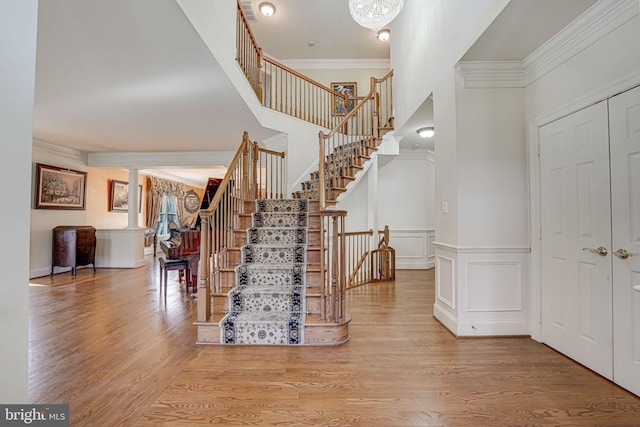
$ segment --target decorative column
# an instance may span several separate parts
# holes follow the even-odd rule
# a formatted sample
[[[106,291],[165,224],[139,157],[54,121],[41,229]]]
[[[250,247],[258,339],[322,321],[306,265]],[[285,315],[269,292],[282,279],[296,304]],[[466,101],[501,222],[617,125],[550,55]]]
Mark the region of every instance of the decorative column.
[[[128,206],[129,206],[128,213],[128,224],[127,228],[132,229],[139,228],[138,215],[139,217],[138,208],[140,202],[138,199],[138,168],[129,168],[129,183]]]

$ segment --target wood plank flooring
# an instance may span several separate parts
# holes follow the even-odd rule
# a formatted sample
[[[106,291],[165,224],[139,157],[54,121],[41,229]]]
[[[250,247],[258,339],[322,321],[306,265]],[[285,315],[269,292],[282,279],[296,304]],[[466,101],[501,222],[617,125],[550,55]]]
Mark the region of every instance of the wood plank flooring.
[[[229,425],[306,426],[636,426],[640,425],[640,399],[551,349],[528,338],[457,339],[432,317],[434,298],[434,270],[398,271],[397,281],[364,286],[348,292],[348,312],[352,315],[350,343],[336,347],[231,347],[195,345],[196,300],[187,300],[174,272],[169,272],[169,290],[166,302],[159,294],[158,260],[148,256],[147,266],[136,269],[113,269],[80,269],[75,279],[68,273],[30,280],[30,403],[70,403],[71,426],[168,426]]]

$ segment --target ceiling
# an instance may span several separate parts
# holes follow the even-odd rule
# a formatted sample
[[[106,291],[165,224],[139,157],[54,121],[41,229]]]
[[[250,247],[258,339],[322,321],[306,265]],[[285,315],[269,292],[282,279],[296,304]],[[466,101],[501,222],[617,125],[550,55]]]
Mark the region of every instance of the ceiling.
[[[469,61],[482,61],[523,60],[544,43],[597,2],[596,0],[512,0],[463,56],[460,60]],[[433,151],[437,135],[429,139],[422,139],[414,132],[419,128],[427,126],[433,126],[433,100],[430,96],[414,113],[401,129],[396,129],[396,135],[402,137],[401,147],[414,150],[419,149]]]
[[[275,131],[261,127],[203,43],[174,0],[57,0],[39,2],[36,84],[33,133],[34,139],[86,152],[235,151],[244,130],[248,130],[252,139],[261,140],[274,135]],[[347,0],[270,0],[277,8],[275,16],[267,18],[257,14],[257,0],[244,6],[255,9],[256,20],[250,24],[258,42],[266,53],[285,62],[292,59],[389,59],[389,45],[377,40],[372,32],[357,25],[349,16]],[[513,0],[495,22],[469,51],[464,59],[521,59],[591,5],[596,0]],[[414,132],[418,126],[433,123],[432,106],[421,107],[397,134],[403,136],[404,147],[430,148]],[[180,179],[180,169],[168,169],[166,173]],[[212,176],[212,170],[198,172]],[[193,170],[185,174],[199,175]]]

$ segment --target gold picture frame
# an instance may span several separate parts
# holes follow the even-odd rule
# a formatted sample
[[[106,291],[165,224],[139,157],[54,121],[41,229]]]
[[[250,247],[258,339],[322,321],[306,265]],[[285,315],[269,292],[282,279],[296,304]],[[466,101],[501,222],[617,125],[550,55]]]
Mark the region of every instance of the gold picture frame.
[[[119,212],[128,212],[128,205],[129,183],[127,182],[116,180],[111,180],[110,199],[110,211]],[[141,183],[138,187],[139,212],[142,213],[142,186]]]
[[[343,100],[344,99],[334,95],[333,106],[333,115],[340,116],[344,115],[351,111],[355,107],[356,103],[357,91],[357,82],[332,82],[330,88],[336,92],[347,95],[349,99],[346,108]]]

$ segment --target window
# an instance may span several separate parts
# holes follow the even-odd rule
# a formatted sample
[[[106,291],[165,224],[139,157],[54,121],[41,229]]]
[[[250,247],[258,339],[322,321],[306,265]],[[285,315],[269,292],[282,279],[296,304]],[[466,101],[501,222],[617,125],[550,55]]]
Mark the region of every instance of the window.
[[[158,236],[165,236],[170,234],[168,226],[169,222],[173,222],[179,226],[176,208],[176,197],[172,195],[163,195],[158,222],[157,223]]]

